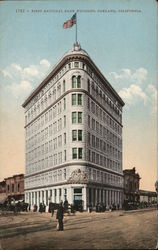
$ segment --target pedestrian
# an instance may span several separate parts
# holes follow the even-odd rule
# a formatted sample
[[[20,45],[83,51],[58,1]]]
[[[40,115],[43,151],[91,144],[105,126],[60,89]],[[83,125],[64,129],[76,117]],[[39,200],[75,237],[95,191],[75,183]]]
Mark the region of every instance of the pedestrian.
[[[64,204],[64,211],[67,212],[68,212],[68,201],[69,200],[65,199]]]
[[[43,212],[43,208],[42,203],[40,203],[39,208],[39,212],[42,213]]]
[[[45,212],[46,206],[43,200],[42,205],[42,211]]]
[[[51,217],[53,217],[54,213],[54,206],[52,202],[49,204],[49,212],[51,213]]]
[[[64,230],[63,225],[63,219],[64,211],[63,204],[62,201],[59,205],[57,212],[56,219],[58,220],[58,224],[57,231],[63,231]]]
[[[90,202],[89,207],[89,213],[93,212],[92,211],[92,204]]]

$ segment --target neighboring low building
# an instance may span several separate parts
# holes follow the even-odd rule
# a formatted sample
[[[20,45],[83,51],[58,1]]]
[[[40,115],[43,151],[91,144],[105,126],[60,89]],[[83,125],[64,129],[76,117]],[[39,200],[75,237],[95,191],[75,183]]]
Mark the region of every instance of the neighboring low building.
[[[0,182],[0,194],[6,193],[6,182],[4,180]]]
[[[6,186],[6,195],[10,198],[14,198],[16,200],[23,200],[24,198],[24,174],[18,174],[20,175],[15,175],[11,177],[5,178]]]
[[[7,198],[6,193],[6,183],[4,180],[0,182],[0,203],[3,203],[6,198]]]
[[[132,169],[127,169],[123,170],[124,180],[124,201],[127,202],[139,202],[140,198],[139,191],[139,182],[141,178],[140,177],[138,173],[136,173],[135,167]]]
[[[142,190],[139,191],[140,195],[140,204],[141,202],[152,203],[156,203],[157,201],[157,193],[152,191]]]

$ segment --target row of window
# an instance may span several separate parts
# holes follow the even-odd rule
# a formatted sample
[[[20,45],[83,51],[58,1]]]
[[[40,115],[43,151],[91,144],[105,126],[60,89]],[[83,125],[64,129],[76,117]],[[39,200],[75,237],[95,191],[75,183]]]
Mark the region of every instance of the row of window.
[[[111,100],[112,99],[108,97],[98,86],[98,84],[95,84],[92,80],[91,82],[88,78],[87,83],[87,88],[88,92],[100,102],[100,104],[104,105],[106,108],[110,108],[110,110],[111,112],[117,114],[115,115],[121,116],[121,112],[119,108],[118,107],[118,103],[115,99],[115,102]]]
[[[58,98],[62,95],[61,94],[65,92],[66,91],[65,86],[65,80],[63,80],[63,91],[61,91],[61,86],[60,81],[57,85],[57,87],[54,86],[52,90],[53,91],[49,90],[48,94],[45,94],[45,96],[41,98],[41,100],[31,108],[32,109],[28,111],[28,115],[25,116],[25,119],[26,125],[28,121],[29,122],[38,115],[52,103]],[[81,75],[75,76],[76,75],[72,76],[72,88],[81,88]]]
[[[50,151],[53,149],[57,149],[55,148],[59,147],[63,145],[66,145],[66,133],[64,133],[62,137],[62,135],[60,135],[52,140],[50,140],[50,136],[52,135],[52,127],[51,125],[51,130],[49,130],[49,135],[48,132],[48,128],[47,128],[36,135],[32,137],[26,141],[26,152],[28,151],[32,151],[34,150],[39,152],[36,154],[40,154],[40,146],[42,152],[42,147],[44,152],[44,147],[48,149],[46,152]],[[82,141],[82,130],[72,130],[72,141]],[[42,145],[37,147],[37,144],[41,143],[39,142],[44,142],[44,140],[48,139],[49,137],[49,141],[45,143],[45,147],[43,143]],[[49,146],[49,150],[48,148]]]
[[[88,155],[87,160],[95,164],[100,165],[109,169],[119,172],[121,171],[121,161],[116,161],[107,157],[105,157],[105,156],[90,150],[88,150]]]
[[[33,100],[29,102],[29,103],[26,107],[26,109],[29,109],[31,107],[37,102],[37,107],[39,104],[39,99],[43,96],[44,96],[44,100],[48,94],[49,97],[51,94],[51,89],[56,90],[56,88],[60,88],[59,86],[61,81],[59,82],[57,82],[60,78],[64,76],[64,74],[72,68],[80,68],[85,70],[87,69],[89,73],[89,67],[84,64],[86,63],[80,62],[74,61],[76,62],[71,62],[67,64],[53,77],[52,78],[43,88],[34,98]],[[65,83],[65,79],[64,79],[61,84],[62,84],[62,92],[65,92],[66,85]],[[45,93],[45,97],[44,95]]]
[[[117,158],[115,159],[120,159],[121,151],[120,151],[116,148],[112,146],[108,143],[107,144],[107,140],[106,142],[101,139],[100,139],[94,135],[92,135],[89,133],[88,132],[87,141],[87,142],[89,146],[97,149],[98,150],[102,151],[102,153],[107,154],[111,156]]]
[[[33,133],[36,132],[46,124],[56,118],[56,116],[61,114],[62,112],[62,103],[61,101],[57,104],[43,115],[36,121],[31,125],[26,128],[26,135],[29,136]],[[72,105],[82,105],[82,94],[72,94]],[[63,111],[66,110],[66,98],[64,98],[63,101]],[[66,116],[63,117],[66,119]],[[66,121],[65,122],[66,124]]]
[[[58,153],[52,154],[44,158],[40,157],[43,159],[36,160],[34,157],[34,162],[30,163],[28,157],[26,160],[26,174],[30,174],[38,172],[56,165],[61,164],[65,162],[66,162],[67,158],[67,153],[65,149],[62,153],[62,151],[57,154]]]
[[[116,122],[105,112],[97,105],[92,101],[91,103],[92,105],[90,106],[94,108],[89,109],[91,108],[89,106],[88,108],[94,116],[95,114],[98,120],[98,117],[100,121],[107,125],[111,128],[116,132],[120,134],[121,134],[122,130],[122,127]],[[90,122],[90,114],[89,116],[89,124]],[[95,124],[94,125],[92,124],[94,127],[93,129],[95,129]]]
[[[66,127],[66,115],[64,115],[63,118],[61,118],[54,122],[53,124],[49,125],[49,135],[55,134],[60,131],[64,128]],[[26,128],[26,136],[27,138],[31,136],[34,132],[35,133],[37,134],[33,136],[30,138],[32,140],[31,138],[35,138],[36,141],[36,137],[39,136],[38,130],[40,129],[39,123],[37,123],[33,126],[28,126],[30,127]],[[82,112],[72,112],[72,122],[73,124],[80,123],[78,124],[82,123]],[[41,130],[41,135],[42,137],[44,133],[46,138],[47,138],[48,134],[48,127],[44,129],[46,130]],[[63,127],[62,125],[63,122]],[[44,139],[43,137],[42,140]]]
[[[90,168],[89,169],[89,174],[88,172],[89,178],[90,180],[103,183],[105,184],[109,184],[118,186],[122,186],[123,182],[123,178],[119,176],[113,174],[107,173],[97,170]]]
[[[16,192],[14,193],[20,192],[20,183],[15,183],[17,184],[11,183],[13,184],[8,185],[10,184],[7,185],[7,192],[9,193],[13,193]]]
[[[101,136],[100,138],[94,136],[96,135],[92,135],[92,134],[88,132],[88,136],[87,137],[88,141],[88,145],[92,145],[94,148],[97,143],[97,146],[96,147],[101,149],[102,150],[106,150],[104,145],[104,149],[101,148],[103,148],[102,145],[108,142],[110,142],[114,145],[120,148],[122,147],[122,140],[114,134],[107,129],[105,128],[101,125],[100,126],[100,130],[99,132],[97,131]],[[103,140],[99,139],[102,138]],[[100,142],[97,141],[100,140]]]
[[[27,127],[26,130],[26,135],[29,136],[40,129],[41,128],[46,124],[49,122],[50,122],[57,117],[57,115],[61,114],[65,109],[66,111],[66,98],[64,98],[63,101],[63,110],[62,109],[62,102],[60,102],[48,111],[32,124]],[[65,118],[66,120],[66,116],[64,116]]]
[[[27,173],[31,173],[42,170],[49,167],[54,166],[58,164],[60,164],[66,161],[66,150],[64,150],[64,156],[62,152],[56,153],[52,155],[52,154],[47,157],[44,158],[37,161],[37,154],[34,153],[36,152],[31,152],[26,154],[26,167]],[[72,148],[72,159],[82,159],[83,157],[83,148],[78,148],[74,147],[76,148]],[[41,159],[44,154],[45,153],[41,152],[40,157]],[[38,155],[39,157],[39,153],[38,151]]]
[[[63,181],[67,179],[67,169],[65,168],[63,169],[62,169],[51,171],[48,173],[40,174],[33,177],[30,177],[25,180],[25,188],[44,185],[51,183],[52,185],[52,183],[56,183],[58,181]]]
[[[118,131],[115,131],[116,134],[117,132],[117,135],[111,132],[108,128],[104,126],[96,120],[89,115],[88,116],[88,127],[96,132],[102,136],[103,136],[107,139],[113,142],[116,140],[116,142],[119,138],[118,133],[120,136],[122,132],[123,131],[119,131],[119,134]]]

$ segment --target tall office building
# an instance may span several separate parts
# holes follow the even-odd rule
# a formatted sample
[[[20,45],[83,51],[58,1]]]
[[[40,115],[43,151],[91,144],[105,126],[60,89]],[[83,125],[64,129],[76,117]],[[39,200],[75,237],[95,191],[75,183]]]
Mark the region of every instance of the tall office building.
[[[72,49],[65,54],[51,72],[30,95],[23,103],[25,110],[26,148],[26,164],[25,187],[25,200],[32,205],[37,204],[44,201],[47,206],[50,201],[57,203],[67,198],[69,203],[78,203],[82,202],[85,210],[90,203],[94,206],[99,202],[109,205],[114,203],[122,205],[123,185],[122,158],[122,108],[124,103],[120,97],[103,75],[91,59],[85,50],[81,49],[79,44],[75,43]]]

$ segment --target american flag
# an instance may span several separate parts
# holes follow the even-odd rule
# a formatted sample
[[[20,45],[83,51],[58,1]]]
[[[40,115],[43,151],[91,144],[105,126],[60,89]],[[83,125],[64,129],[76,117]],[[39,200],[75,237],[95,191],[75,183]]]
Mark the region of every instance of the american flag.
[[[71,28],[75,23],[76,25],[76,12],[69,21],[68,19],[65,23],[64,21],[63,27],[64,29],[69,28]]]

